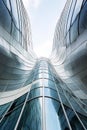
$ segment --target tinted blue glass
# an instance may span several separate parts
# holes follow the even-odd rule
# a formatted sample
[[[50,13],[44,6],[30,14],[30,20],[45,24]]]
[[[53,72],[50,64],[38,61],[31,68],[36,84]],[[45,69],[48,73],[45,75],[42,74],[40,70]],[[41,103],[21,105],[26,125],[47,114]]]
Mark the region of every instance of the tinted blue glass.
[[[78,35],[78,16],[72,25],[70,29],[70,35],[71,43],[77,39]]]
[[[70,26],[73,13],[76,3],[76,0],[70,0],[72,1],[68,4],[70,4],[70,8],[68,16],[67,25],[67,33],[69,30]]]
[[[10,0],[11,2],[12,14],[13,20],[17,28],[19,28],[18,13],[17,10],[17,5],[16,0],[15,1],[11,0]]]
[[[59,118],[57,114],[58,108],[59,108],[59,104],[55,101],[54,100],[45,98],[45,107],[46,121],[46,130],[62,130],[60,125]],[[54,122],[54,123],[53,124],[53,122]]]
[[[70,44],[70,32],[68,32],[66,36],[66,46],[68,47]]]
[[[0,119],[4,113],[9,109],[11,103],[7,103],[7,104],[0,106]]]
[[[77,0],[76,4],[73,15],[72,22],[73,23],[79,12],[80,11],[83,0]]]
[[[82,9],[80,13],[79,26],[79,33],[82,33],[86,28],[87,30],[87,2],[86,2]]]
[[[18,41],[19,41],[19,31],[15,24],[14,23],[13,21],[12,23],[12,32],[11,33],[14,38]]]
[[[58,96],[56,91],[48,88],[44,88],[44,95],[47,96],[52,97],[56,99],[58,99]]]
[[[58,114],[61,126],[62,129],[65,130],[69,130],[69,128],[65,117],[64,112],[61,106],[60,106],[58,110]]]
[[[2,1],[3,0],[0,0],[0,26],[1,26],[7,31],[10,33],[11,29],[11,17],[8,10],[5,5]]]
[[[42,95],[43,88],[36,88],[38,89],[34,89],[30,92],[29,97],[29,99],[39,96],[43,96]]]
[[[13,130],[14,129],[18,119],[19,115],[21,111],[22,106],[20,107],[14,111],[11,112],[6,115],[3,120],[0,124],[0,129],[3,130],[10,130],[8,129]]]
[[[42,98],[37,98],[39,99],[35,99],[30,102],[27,103],[24,111],[21,119],[19,124],[18,129],[19,130],[23,129],[24,130],[42,130]]]
[[[10,4],[9,0],[3,0],[8,9],[11,10]]]

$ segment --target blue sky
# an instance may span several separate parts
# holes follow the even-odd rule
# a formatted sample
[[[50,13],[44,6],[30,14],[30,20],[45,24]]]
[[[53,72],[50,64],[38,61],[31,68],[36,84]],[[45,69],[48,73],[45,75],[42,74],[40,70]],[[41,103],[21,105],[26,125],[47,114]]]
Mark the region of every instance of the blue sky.
[[[53,38],[56,24],[60,16],[61,12],[64,7],[66,0],[23,0],[24,3],[26,8],[29,15],[31,26],[32,34],[33,46],[34,50],[38,57],[44,56],[45,57],[49,57],[49,56],[51,52],[53,42]]]

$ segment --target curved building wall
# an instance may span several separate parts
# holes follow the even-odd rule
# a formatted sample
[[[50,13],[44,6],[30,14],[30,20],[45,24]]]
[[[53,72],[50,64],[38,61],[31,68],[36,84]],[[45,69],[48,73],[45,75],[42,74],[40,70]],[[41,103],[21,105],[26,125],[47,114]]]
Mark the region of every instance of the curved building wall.
[[[66,89],[70,89],[76,97],[77,97],[85,101],[86,99],[87,101],[87,1],[83,0],[67,0],[66,4],[59,20],[56,26],[53,42],[53,47],[51,55],[51,61],[55,68],[57,72],[59,77],[61,78],[64,83],[66,83],[67,87]]]
[[[1,16],[0,25],[1,27],[15,39],[23,48],[27,50],[28,48],[32,48],[31,32],[31,30],[28,15],[27,17],[27,13],[21,0],[14,0],[16,1],[8,0],[1,0],[0,3],[0,18]],[[1,32],[3,31],[0,28]],[[5,38],[7,37],[3,35]]]
[[[66,87],[64,83],[62,83],[62,81],[56,77],[56,73],[52,65],[51,65],[49,60],[44,58],[42,58],[38,60],[37,61],[33,70],[32,69],[31,78],[32,83],[30,89],[25,95],[21,96],[17,99],[1,106],[0,109],[0,129],[3,130],[3,129],[6,130],[22,130],[20,129],[27,130],[74,130],[86,130],[87,126],[87,118],[86,113],[87,109],[85,105],[83,107],[83,103],[79,101],[76,97],[67,91],[63,89],[63,85],[64,86]],[[29,82],[29,80],[26,81]]]
[[[0,104],[8,102],[15,99],[19,97],[28,91],[28,85],[26,82],[30,77],[31,71],[35,64],[37,58],[34,52],[33,51],[32,41],[31,34],[31,29],[29,19],[27,13],[21,0],[0,0]],[[19,94],[18,92],[19,90]]]
[[[0,22],[0,130],[43,130],[87,130],[87,113],[86,86],[84,81],[82,85],[82,76],[86,75],[86,69],[82,71],[86,65],[86,39],[84,44],[82,41],[86,38],[86,26],[82,31],[76,35],[76,39],[71,40],[71,32],[74,22],[78,15],[80,19],[80,13],[85,14],[86,8],[86,1],[68,0],[63,11],[60,19],[56,27],[54,38],[53,51],[52,50],[51,60],[46,59],[42,58],[38,60],[32,49],[32,45],[30,24],[28,18],[26,11],[21,0],[14,0],[16,1],[8,0],[0,0],[0,15],[2,18]],[[72,41],[67,44],[66,40],[67,32],[69,32],[69,40]],[[87,18],[83,14],[82,17]],[[80,23],[78,23],[78,27],[80,27]],[[68,20],[73,21],[73,24]],[[77,66],[75,66],[79,63],[78,69]],[[75,11],[75,16],[73,15]],[[80,63],[77,61],[81,61]]]

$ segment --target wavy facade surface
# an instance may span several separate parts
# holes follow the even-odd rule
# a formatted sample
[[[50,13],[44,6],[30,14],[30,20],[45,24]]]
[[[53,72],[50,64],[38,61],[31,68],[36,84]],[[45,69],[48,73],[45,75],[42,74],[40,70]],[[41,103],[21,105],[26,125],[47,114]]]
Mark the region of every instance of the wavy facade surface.
[[[23,89],[27,87],[27,86],[26,82],[29,77],[31,71],[36,61],[36,56],[33,51],[32,41],[31,34],[31,30],[29,20],[25,9],[23,4],[21,0],[0,0],[0,104],[4,104],[4,103],[14,99],[18,97],[23,94]],[[20,94],[17,92],[20,91]]]
[[[19,129],[28,130],[75,130],[86,130],[87,126],[87,121],[86,112],[87,108],[84,107],[84,111],[83,108],[83,104],[75,97],[69,92],[63,89],[63,86],[65,86],[59,78],[58,79],[55,71],[49,60],[44,58],[42,58],[37,61],[31,74],[31,82],[32,82],[28,88],[28,92],[22,96],[13,101],[3,105],[0,108],[0,129],[3,130],[9,130],[9,128],[12,130],[21,130]],[[28,79],[28,85],[30,81],[30,79]],[[71,107],[71,103],[72,105],[74,107]],[[79,106],[78,108],[78,104],[80,104]]]
[[[67,0],[66,4],[59,20],[56,26],[53,42],[53,47],[50,59],[43,58],[37,59],[36,55],[34,54],[33,49],[30,24],[27,13],[21,0],[0,0],[0,61],[0,130],[87,130],[87,89],[86,82],[87,84],[86,61],[87,53],[86,49],[87,43],[86,38],[87,32],[87,0]]]
[[[68,0],[66,3],[65,7],[59,20],[56,26],[55,35],[54,33],[53,48],[51,58],[52,63],[54,64],[55,68],[58,73],[59,77],[66,83],[69,88],[73,93],[73,94],[81,99],[86,100],[87,98],[87,14],[87,1],[83,0]]]
[[[77,109],[82,107],[81,106],[81,105],[83,106],[81,111],[85,111],[84,110],[87,106],[87,1],[85,0],[67,0],[66,4],[59,20],[56,26],[53,42],[53,47],[50,59],[59,77],[65,85],[64,86],[62,85],[63,92],[64,91],[68,92],[73,96],[71,97],[76,98],[75,101],[77,100]],[[75,108],[72,101],[69,102],[69,103],[72,109],[74,109]],[[77,119],[81,119],[79,115],[78,117],[78,114],[75,115],[79,118]],[[80,129],[79,126],[79,125],[76,126],[79,128],[72,128],[75,129]],[[80,128],[83,129],[87,129],[87,127],[85,124],[85,128]],[[85,115],[87,119],[87,109]]]

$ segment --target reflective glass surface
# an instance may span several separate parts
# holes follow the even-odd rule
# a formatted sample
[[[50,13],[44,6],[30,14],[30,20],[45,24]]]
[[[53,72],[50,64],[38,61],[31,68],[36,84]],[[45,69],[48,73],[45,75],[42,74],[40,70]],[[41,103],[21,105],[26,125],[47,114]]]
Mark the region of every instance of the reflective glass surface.
[[[45,107],[46,121],[46,130],[62,130],[61,126],[60,125],[59,117],[57,113],[58,109],[60,105],[58,104],[59,103],[51,99],[47,99],[46,97],[45,102]]]
[[[79,26],[79,33],[82,33],[86,28],[87,30],[87,0],[83,7],[80,13]]]
[[[2,105],[0,109],[1,116],[0,120],[1,119],[0,129],[3,130],[10,130],[16,129],[18,130],[22,129],[23,130],[44,130],[42,129],[51,130],[64,130],[73,128],[71,129],[74,130],[82,130],[83,128],[87,128],[87,123],[86,125],[87,119],[87,118],[85,115],[87,110],[84,104],[84,107],[80,100],[76,98],[70,90],[68,91],[66,84],[63,83],[56,75],[50,63],[48,62],[43,59],[39,61],[36,64],[35,68],[36,68],[37,65],[39,67],[36,69],[33,69],[31,73],[31,74],[27,80],[29,80],[25,83],[29,84],[30,80],[32,82],[30,91],[16,99],[12,102],[5,105]],[[48,74],[47,72],[45,73],[43,67],[44,69],[44,64],[47,69],[48,69]],[[42,67],[42,72],[41,70],[38,74],[39,68],[41,65]],[[48,78],[51,77],[52,81]],[[42,76],[41,77],[41,78],[38,77]],[[37,74],[37,79],[36,77]],[[9,126],[8,124],[9,122]],[[11,124],[11,128],[10,126]]]
[[[1,0],[0,1],[0,26],[2,26],[6,31],[10,33],[11,31],[11,18],[10,14],[3,1]]]
[[[9,0],[3,0],[8,9],[11,11],[10,3]]]
[[[0,0],[0,60],[0,99],[1,103],[0,108],[0,130],[87,130],[87,0],[67,0],[65,7],[57,24],[56,29],[54,36],[53,50],[51,56],[49,60],[45,58],[38,59],[32,52],[30,45],[32,42],[30,38],[31,37],[30,24],[28,18],[27,13],[21,0]]]
[[[23,114],[20,121],[18,128],[18,130],[20,130],[22,128],[24,130],[42,130],[42,98],[37,98],[39,99],[35,99],[27,103]]]

